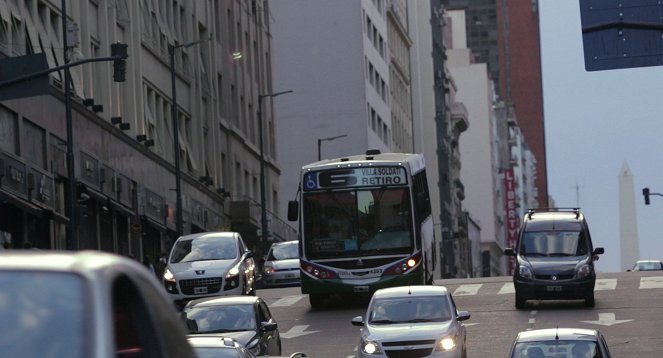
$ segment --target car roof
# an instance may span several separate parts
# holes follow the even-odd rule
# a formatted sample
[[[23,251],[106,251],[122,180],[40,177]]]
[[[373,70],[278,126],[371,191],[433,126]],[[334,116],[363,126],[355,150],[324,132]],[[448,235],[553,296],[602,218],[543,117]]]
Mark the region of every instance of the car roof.
[[[582,223],[584,220],[584,216],[579,210],[574,208],[575,209],[546,209],[548,210],[537,209],[529,210],[524,218],[526,231],[548,231],[553,230],[562,231],[566,230],[575,231],[582,229]]]
[[[203,232],[201,233],[197,233],[185,235],[184,235],[177,239],[180,240],[201,239],[208,238],[221,238],[225,237],[229,238],[233,238],[238,236],[238,232]]]
[[[196,299],[191,301],[186,305],[189,307],[193,305],[198,307],[205,306],[230,305],[252,304],[262,300],[257,296],[217,296],[215,297],[211,297]]]
[[[643,263],[660,263],[663,261],[659,260],[638,260],[637,262],[636,260],[636,264]]]
[[[214,336],[208,336],[202,335],[196,334],[198,335],[187,335],[187,339],[192,347],[202,347],[227,348],[232,349],[236,348],[239,344],[233,339],[228,337]]]
[[[438,295],[447,295],[448,291],[444,286],[416,285],[412,286],[402,286],[379,289],[373,294],[373,298],[377,299],[401,297],[411,295],[419,296]]]
[[[291,241],[277,242],[273,243],[272,246],[277,246],[293,244],[298,244],[298,240],[289,240]]]
[[[521,331],[518,335],[517,342],[525,342],[548,341],[559,339],[560,340],[575,340],[596,341],[599,335],[599,331],[591,329],[569,328],[549,328],[545,329],[540,329],[525,331]]]
[[[115,268],[124,266],[129,267],[133,270],[140,268],[139,271],[144,270],[143,266],[135,260],[115,254],[92,250],[78,251],[7,250],[0,252],[0,270],[29,270],[62,271],[91,275],[97,274],[102,275],[110,268]]]

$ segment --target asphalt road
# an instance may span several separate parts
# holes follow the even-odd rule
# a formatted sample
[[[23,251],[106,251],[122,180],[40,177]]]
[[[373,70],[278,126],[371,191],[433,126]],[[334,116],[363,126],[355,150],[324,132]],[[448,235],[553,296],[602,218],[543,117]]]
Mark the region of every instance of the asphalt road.
[[[506,357],[514,338],[519,331],[530,329],[563,327],[591,328],[600,330],[605,336],[613,357],[659,357],[663,351],[663,272],[647,272],[606,273],[598,275],[596,291],[596,307],[585,308],[582,301],[529,301],[525,310],[516,310],[510,277],[442,280],[435,283],[446,286],[453,292],[458,309],[470,311],[472,317],[466,322],[468,334],[468,358]],[[301,295],[299,287],[283,288],[261,289],[256,293],[266,300],[279,325],[283,346],[283,356],[300,350],[313,358],[344,358],[354,356],[359,337],[359,327],[351,326],[352,317],[365,314],[366,300],[334,301],[323,309],[312,309],[309,305],[307,295]]]

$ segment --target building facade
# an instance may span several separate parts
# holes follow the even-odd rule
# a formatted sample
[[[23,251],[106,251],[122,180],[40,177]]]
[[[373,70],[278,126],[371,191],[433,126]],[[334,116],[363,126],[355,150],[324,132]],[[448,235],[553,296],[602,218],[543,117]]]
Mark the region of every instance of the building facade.
[[[272,93],[271,43],[268,1],[67,0],[67,52],[63,51],[63,16],[59,1],[0,0],[0,53],[3,58],[44,52],[50,68],[72,61],[110,56],[110,45],[119,42],[128,45],[126,82],[113,82],[112,62],[93,62],[71,67],[70,105],[66,105],[62,71],[50,73],[49,94],[0,102],[1,138],[14,138],[2,146],[3,161],[1,230],[14,248],[36,237],[35,247],[46,249],[97,249],[138,257],[148,256],[153,260],[168,250],[178,234],[214,230],[238,230],[258,253],[269,244],[256,235],[260,224],[260,141],[264,140],[266,203],[272,240],[295,239],[296,233],[278,217],[278,179],[280,168],[276,159],[274,105],[263,96]],[[67,181],[75,180],[75,209],[67,211]],[[182,214],[177,213],[176,173],[181,177]],[[66,166],[69,144],[73,148],[74,178],[70,178]],[[74,217],[77,242],[68,242],[65,232]],[[177,217],[183,217],[183,233],[177,233]],[[74,135],[67,139],[66,128],[70,121]],[[180,131],[176,139],[173,117]],[[179,153],[173,152],[177,140]]]
[[[464,10],[466,14],[467,45],[471,50],[473,61],[487,64],[491,79],[496,83],[496,89],[499,99],[515,108],[516,114],[527,144],[536,159],[536,178],[534,179],[536,191],[536,200],[533,207],[548,207],[547,178],[541,66],[538,5],[537,1],[475,0],[444,0],[445,7],[450,10]]]

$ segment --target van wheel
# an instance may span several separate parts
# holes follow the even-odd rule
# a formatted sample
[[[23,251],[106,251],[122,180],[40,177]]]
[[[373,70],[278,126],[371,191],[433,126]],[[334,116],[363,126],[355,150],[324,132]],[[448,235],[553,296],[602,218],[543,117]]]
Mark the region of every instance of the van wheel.
[[[584,306],[587,307],[594,307],[595,305],[594,293],[592,292],[586,297],[585,298]]]
[[[524,309],[526,300],[517,290],[515,293],[515,305],[516,309]]]

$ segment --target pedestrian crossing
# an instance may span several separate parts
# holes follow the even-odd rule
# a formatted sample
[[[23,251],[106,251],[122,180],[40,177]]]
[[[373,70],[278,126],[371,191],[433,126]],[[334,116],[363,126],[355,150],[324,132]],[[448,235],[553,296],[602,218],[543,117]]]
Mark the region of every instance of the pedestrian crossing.
[[[461,284],[454,288],[455,285],[449,285],[448,287],[452,292],[453,296],[470,296],[482,294],[491,294],[491,293],[500,295],[507,294],[512,294],[516,291],[512,282],[501,283],[497,282],[495,283]],[[663,276],[653,276],[651,277],[641,277],[639,284],[638,289],[656,289],[663,288]],[[595,291],[608,291],[618,289],[618,278],[601,278],[596,280]],[[444,286],[444,280],[440,283]]]

